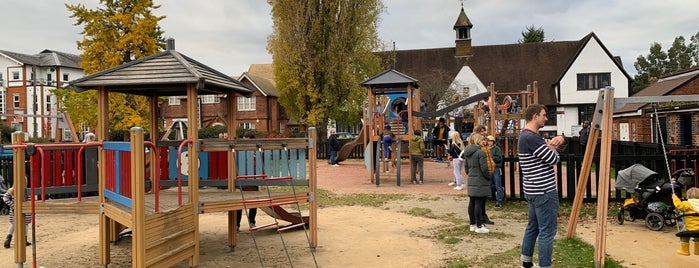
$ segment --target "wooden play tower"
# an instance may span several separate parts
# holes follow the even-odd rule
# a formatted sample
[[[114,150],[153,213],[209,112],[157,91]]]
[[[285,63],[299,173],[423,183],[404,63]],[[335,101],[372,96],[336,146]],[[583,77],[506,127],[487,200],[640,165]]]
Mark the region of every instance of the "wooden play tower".
[[[95,131],[97,141],[84,144],[24,144],[22,133],[14,133],[13,138],[14,169],[17,200],[26,200],[24,185],[30,185],[32,195],[37,195],[40,201],[15,202],[15,209],[21,219],[26,214],[71,213],[96,214],[99,218],[99,263],[103,268],[109,266],[111,242],[116,241],[121,231],[129,228],[132,233],[132,267],[168,267],[186,261],[191,268],[200,265],[199,215],[203,213],[227,212],[228,226],[228,246],[233,250],[236,244],[236,210],[255,208],[273,212],[274,222],[250,228],[250,233],[263,228],[275,228],[278,233],[297,227],[307,231],[308,245],[313,253],[317,243],[317,207],[314,199],[316,188],[316,151],[317,131],[311,126],[308,138],[236,140],[233,134],[226,139],[200,140],[198,95],[227,95],[227,133],[236,133],[236,95],[250,96],[252,91],[239,82],[174,50],[174,40],[169,39],[166,51],[75,80],[69,84],[78,91],[96,90],[98,95],[98,125]],[[129,142],[108,141],[109,119],[109,94],[114,92],[148,97],[150,102],[150,137],[158,137],[158,101],[161,96],[186,96],[188,130],[185,139],[178,144],[176,157],[167,159],[167,153],[160,155],[161,143],[144,141],[144,130],[139,127],[132,127]],[[32,184],[25,180],[25,155],[44,158],[43,150],[52,147],[98,147],[98,197],[80,198],[83,174],[77,174],[78,201],[54,202],[45,198],[43,177],[31,175]],[[219,153],[225,155],[218,164],[225,166],[225,179],[213,181],[200,177],[200,154]],[[173,180],[160,172],[162,166],[176,160],[175,170],[181,175],[182,166],[197,167],[188,169],[188,179],[184,180],[179,176]],[[20,267],[27,260],[24,239],[16,239],[15,261]],[[248,186],[280,186],[280,191],[264,193],[260,191],[242,194],[240,190]],[[307,203],[308,216],[302,216],[300,210],[296,213],[287,213],[283,207]],[[15,231],[16,238],[26,236],[25,225],[18,225]],[[281,227],[277,219],[293,222],[291,226]],[[185,150],[188,156],[186,161],[179,161]],[[199,186],[216,186],[207,191]],[[161,191],[161,187],[172,187],[171,191]],[[48,167],[32,167],[44,171]],[[152,190],[147,195],[147,184]],[[296,191],[295,186],[301,186],[302,190]]]
[[[421,120],[417,117],[413,117],[413,107],[420,107],[420,89],[416,79],[392,69],[389,69],[361,83],[361,85],[367,88],[368,96],[368,106],[364,114],[364,120],[365,124],[364,131],[364,142],[365,148],[368,147],[369,156],[371,156],[369,168],[371,180],[379,187],[380,181],[380,172],[377,172],[380,162],[379,156],[381,149],[381,136],[386,125],[396,125],[389,122],[392,109],[397,98],[404,98],[408,117],[408,126],[406,130],[400,128],[392,127],[392,130],[395,134],[397,147],[399,148],[393,156],[400,158],[401,150],[401,144],[406,143],[409,149],[410,143],[410,135],[421,126]],[[397,183],[400,186],[400,161],[397,161],[396,173]]]

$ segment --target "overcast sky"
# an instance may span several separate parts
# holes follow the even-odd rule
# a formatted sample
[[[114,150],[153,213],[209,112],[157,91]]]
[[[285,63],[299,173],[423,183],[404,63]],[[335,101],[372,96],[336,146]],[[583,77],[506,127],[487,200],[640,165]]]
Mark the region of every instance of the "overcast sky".
[[[640,1],[620,0],[466,0],[463,7],[474,26],[471,32],[473,45],[513,44],[517,42],[525,28],[532,25],[543,28],[547,41],[564,41],[577,40],[594,31],[614,56],[621,56],[627,72],[632,75],[636,73],[633,63],[638,55],[648,55],[651,42],[659,42],[666,51],[676,37],[682,35],[687,39],[699,31],[699,1],[690,0]],[[160,24],[167,37],[175,38],[177,51],[228,75],[236,76],[246,72],[250,64],[272,63],[266,48],[266,40],[272,30],[271,9],[266,0],[153,0],[161,7],[154,13],[167,16]],[[3,26],[0,41],[0,49],[27,54],[35,54],[45,49],[80,54],[76,46],[82,27],[76,26],[62,3],[81,3],[93,9],[99,0],[0,0],[0,20]],[[453,47],[455,35],[453,27],[461,7],[461,0],[383,0],[387,10],[381,16],[379,36],[387,45],[394,42],[397,50]]]

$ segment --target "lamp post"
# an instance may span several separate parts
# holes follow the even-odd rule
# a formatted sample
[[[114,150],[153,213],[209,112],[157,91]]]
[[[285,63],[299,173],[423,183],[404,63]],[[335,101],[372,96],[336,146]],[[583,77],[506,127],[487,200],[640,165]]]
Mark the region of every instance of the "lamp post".
[[[38,116],[37,109],[38,109],[37,90],[36,86],[37,84],[37,80],[36,65],[32,65],[32,78],[33,82],[32,84],[33,88],[32,101],[33,115],[34,115],[32,120],[33,130],[33,136],[35,139],[38,135],[38,127],[37,114]]]

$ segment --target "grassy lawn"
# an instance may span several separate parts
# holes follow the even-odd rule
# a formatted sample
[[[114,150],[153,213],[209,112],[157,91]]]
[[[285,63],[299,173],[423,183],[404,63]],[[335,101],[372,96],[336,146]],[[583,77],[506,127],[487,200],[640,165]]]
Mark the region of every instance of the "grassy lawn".
[[[392,201],[430,198],[438,201],[439,197],[431,197],[396,194],[363,194],[337,195],[326,190],[318,189],[318,207],[349,206],[381,207]],[[578,238],[561,238],[554,241],[553,267],[594,267],[594,247]],[[433,238],[448,245],[460,243],[462,240],[469,239],[474,235],[469,230],[468,219],[461,218],[451,213],[444,215],[437,215],[427,208],[415,207],[402,212],[414,216],[437,219],[453,223],[453,225],[444,225],[432,233]],[[462,258],[448,260],[448,267],[452,268],[467,267],[508,267],[513,263],[519,263],[521,246],[519,242],[513,244],[512,248],[503,252],[481,257]],[[501,210],[504,217],[515,217],[526,213],[527,207],[524,201],[516,202],[506,202]],[[596,215],[596,204],[583,204],[580,217],[593,219]],[[569,203],[562,202],[560,209],[561,218],[567,219],[570,214],[571,207]],[[497,232],[489,234],[497,239],[512,241],[513,236]],[[608,257],[605,261],[605,267],[624,267]],[[617,212],[613,208],[618,205],[611,203],[609,211],[610,216]],[[559,224],[559,228],[562,228],[564,224]],[[533,256],[536,264],[537,257]]]

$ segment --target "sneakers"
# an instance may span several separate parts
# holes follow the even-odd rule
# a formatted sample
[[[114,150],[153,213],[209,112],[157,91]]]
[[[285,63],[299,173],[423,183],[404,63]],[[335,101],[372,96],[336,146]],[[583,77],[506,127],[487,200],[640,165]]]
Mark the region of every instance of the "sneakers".
[[[452,181],[453,182],[448,183],[448,186],[456,186],[456,183]]]
[[[250,223],[249,226],[249,228],[255,228],[256,227],[255,223]]]
[[[481,233],[486,234],[484,233],[489,233],[489,229],[486,228],[485,225],[480,226],[482,227],[477,227],[475,230],[476,233]]]
[[[495,208],[502,208],[502,205],[501,204],[497,204],[496,203]]]
[[[421,181],[420,179],[419,184],[422,185],[423,183],[422,179]]]
[[[477,228],[477,226],[475,225],[470,225],[469,231],[470,229],[471,232],[475,232],[475,231]]]
[[[341,165],[337,164],[334,164],[330,166],[334,167],[338,167]]]
[[[460,186],[457,186],[452,189],[457,190],[459,191],[464,189],[463,185],[458,185]]]

